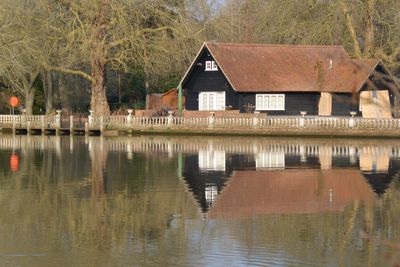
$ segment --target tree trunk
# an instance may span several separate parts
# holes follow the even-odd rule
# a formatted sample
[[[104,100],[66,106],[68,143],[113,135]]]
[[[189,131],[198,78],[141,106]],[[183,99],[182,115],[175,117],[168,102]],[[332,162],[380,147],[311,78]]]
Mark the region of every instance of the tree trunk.
[[[30,88],[30,89],[25,90],[25,103],[26,115],[32,115],[33,113],[33,106],[34,102],[35,90],[34,88]]]
[[[46,112],[47,115],[53,112],[53,76],[51,72],[49,71],[44,71],[43,76],[44,86],[43,86],[45,98],[46,98],[45,108]]]
[[[109,107],[106,95],[106,73],[105,69],[106,65],[105,62],[105,58],[100,55],[102,54],[96,54],[92,56],[91,69],[91,75],[95,81],[91,84],[91,100],[90,105],[94,115],[97,116],[106,116],[110,115]]]
[[[40,72],[39,68],[34,72],[29,74],[29,77],[26,77],[23,81],[23,86],[25,101],[25,106],[26,114],[28,115],[32,115],[33,113],[33,109],[35,94],[36,88],[35,90],[34,84],[38,77],[40,73]]]
[[[122,101],[121,85],[121,74],[118,73],[118,101],[119,107],[121,107]]]
[[[68,94],[72,91],[70,90],[68,90],[68,82],[66,81],[66,77],[62,74],[59,73],[57,76],[56,80],[58,89],[58,91],[55,97],[55,107],[56,109],[61,108],[61,103],[63,103],[63,106],[71,107]]]
[[[149,77],[146,65],[147,63],[147,53],[145,49],[144,58],[145,56],[144,73],[144,78],[145,92],[146,96],[145,101],[145,109],[148,110],[150,109],[150,100]]]
[[[108,21],[108,12],[109,0],[102,0],[98,11],[98,15],[95,20],[93,26],[91,34],[91,76],[93,80],[91,86],[91,100],[90,105],[94,115],[97,116],[106,116],[110,115],[110,111],[106,95],[106,50],[107,52],[106,46],[104,43]]]
[[[145,86],[146,98],[145,109],[148,110],[150,109],[150,96],[149,83],[147,79],[147,74],[145,74]]]

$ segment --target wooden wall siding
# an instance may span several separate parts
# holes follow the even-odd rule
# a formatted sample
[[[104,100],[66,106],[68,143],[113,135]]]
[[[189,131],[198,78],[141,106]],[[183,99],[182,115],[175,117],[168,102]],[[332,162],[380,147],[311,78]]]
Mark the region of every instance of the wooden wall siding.
[[[350,111],[358,111],[357,115],[360,116],[361,114],[359,111],[358,99],[354,98],[352,94],[340,93],[334,93],[332,99],[332,116],[350,116]]]
[[[187,80],[183,85],[186,101],[185,106],[186,110],[199,110],[198,101],[199,92],[206,91],[225,91],[226,97],[226,106],[232,106],[232,109],[239,109],[239,100],[238,96],[239,94],[234,91],[218,66],[218,71],[205,71],[205,61],[214,60],[211,55],[209,55],[207,50],[204,50],[198,61],[195,65]],[[202,62],[202,66],[197,66],[198,62]]]
[[[246,112],[245,105],[249,104],[254,106],[255,108],[255,94],[253,93],[243,93],[239,95],[239,109],[241,113],[245,113]]]
[[[312,115],[318,115],[318,105],[320,97],[320,93],[285,93],[285,111],[260,111],[262,112],[266,112],[271,115],[299,115],[301,111],[307,111],[307,114]],[[255,94],[241,94],[239,97],[240,112],[245,112],[244,105],[249,103],[255,106]]]

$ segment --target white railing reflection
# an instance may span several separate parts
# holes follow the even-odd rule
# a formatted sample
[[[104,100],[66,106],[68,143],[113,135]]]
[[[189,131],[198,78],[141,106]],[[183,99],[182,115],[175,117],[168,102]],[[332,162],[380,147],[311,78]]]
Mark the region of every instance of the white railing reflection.
[[[99,142],[100,138],[105,151],[126,151],[130,154],[140,152],[155,151],[164,152],[170,154],[179,152],[197,154],[202,150],[204,155],[211,153],[215,159],[216,162],[220,162],[224,155],[233,154],[264,155],[264,160],[269,159],[265,155],[270,154],[275,154],[317,156],[325,155],[353,157],[363,155],[368,155],[372,157],[386,156],[395,157],[400,157],[400,144],[394,140],[368,140],[326,139],[300,139],[292,138],[288,139],[278,138],[246,138],[236,137],[232,138],[214,137],[186,137],[158,136],[154,137],[148,136],[117,137],[111,138],[85,136],[85,144],[89,145],[94,142]],[[57,138],[48,136],[24,136],[2,135],[0,139],[0,149],[7,150],[26,148],[39,150],[48,149],[52,149],[60,146],[60,137]],[[79,140],[80,137],[71,137],[67,138],[62,138],[63,143],[69,150],[73,151],[73,145],[70,144],[75,139]],[[276,159],[277,165],[280,160]]]

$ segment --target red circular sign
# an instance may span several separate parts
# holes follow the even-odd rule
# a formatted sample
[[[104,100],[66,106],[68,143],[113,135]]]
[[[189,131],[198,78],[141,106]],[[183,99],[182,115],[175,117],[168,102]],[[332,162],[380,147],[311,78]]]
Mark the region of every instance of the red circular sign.
[[[13,107],[14,107],[18,106],[19,102],[18,98],[16,96],[12,96],[9,100],[9,104]]]

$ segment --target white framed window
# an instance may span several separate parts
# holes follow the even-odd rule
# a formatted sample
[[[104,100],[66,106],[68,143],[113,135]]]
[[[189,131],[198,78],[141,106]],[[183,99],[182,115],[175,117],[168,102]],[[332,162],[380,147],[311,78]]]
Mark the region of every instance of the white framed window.
[[[215,61],[205,61],[205,71],[218,71],[218,67]]]
[[[200,150],[198,155],[199,163],[199,169],[203,171],[225,171],[225,166],[226,160],[225,151],[219,150]]]
[[[256,110],[285,110],[285,94],[256,94]]]
[[[225,110],[225,92],[221,91],[223,92],[200,92],[199,95],[199,110]]]

